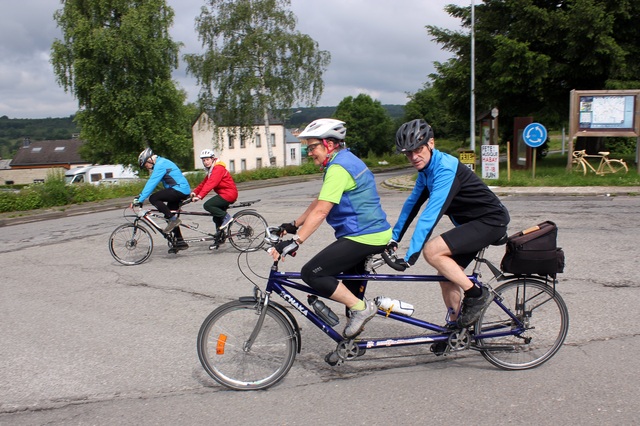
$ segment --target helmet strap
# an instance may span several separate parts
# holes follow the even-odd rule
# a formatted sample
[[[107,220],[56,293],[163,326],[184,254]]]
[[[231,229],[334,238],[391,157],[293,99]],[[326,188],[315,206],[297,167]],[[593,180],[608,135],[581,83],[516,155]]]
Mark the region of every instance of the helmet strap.
[[[335,150],[335,142],[333,142],[333,148],[329,148],[328,143],[326,139],[322,139],[323,144],[327,150],[327,155],[325,159],[322,164],[321,169],[324,169],[327,165],[333,155],[331,155]]]

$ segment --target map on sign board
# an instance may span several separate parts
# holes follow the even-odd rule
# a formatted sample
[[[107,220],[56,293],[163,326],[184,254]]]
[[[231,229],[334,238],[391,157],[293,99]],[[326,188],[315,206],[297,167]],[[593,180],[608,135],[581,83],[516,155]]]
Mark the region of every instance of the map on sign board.
[[[580,96],[579,109],[579,129],[629,129],[633,128],[634,109],[635,97],[623,95],[621,96]]]

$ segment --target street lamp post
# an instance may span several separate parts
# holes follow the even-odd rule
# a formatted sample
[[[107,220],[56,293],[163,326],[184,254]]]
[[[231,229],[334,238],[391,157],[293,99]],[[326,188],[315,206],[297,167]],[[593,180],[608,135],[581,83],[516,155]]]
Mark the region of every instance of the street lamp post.
[[[475,16],[475,11],[474,0],[471,0],[471,21],[470,30],[471,52],[470,93],[470,149],[475,152],[475,87],[475,38],[474,34]]]

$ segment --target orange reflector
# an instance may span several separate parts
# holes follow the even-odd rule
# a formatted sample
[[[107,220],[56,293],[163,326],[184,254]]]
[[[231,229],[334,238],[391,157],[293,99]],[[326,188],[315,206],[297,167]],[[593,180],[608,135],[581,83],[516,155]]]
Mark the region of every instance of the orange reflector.
[[[223,355],[224,353],[224,349],[227,337],[226,335],[222,334],[219,337],[217,341],[216,350],[216,354],[219,355]]]

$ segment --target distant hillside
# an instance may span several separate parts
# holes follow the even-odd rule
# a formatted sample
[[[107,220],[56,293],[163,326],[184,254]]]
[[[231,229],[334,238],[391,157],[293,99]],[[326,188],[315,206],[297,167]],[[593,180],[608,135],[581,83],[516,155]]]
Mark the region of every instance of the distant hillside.
[[[73,121],[73,116],[62,118],[28,119],[10,119],[5,115],[0,118],[0,157],[5,158],[11,158],[20,146],[25,138],[33,140],[48,140],[71,139],[73,135],[80,132]]]
[[[292,127],[305,125],[318,118],[323,118],[332,117],[337,107],[335,106],[331,107],[325,106],[324,107],[304,108],[293,108],[294,111],[300,111],[302,112],[292,114],[287,121],[287,127]],[[393,120],[400,119],[404,116],[404,105],[382,105]]]

